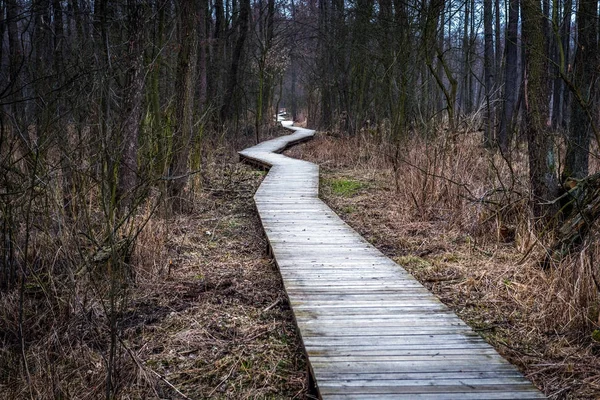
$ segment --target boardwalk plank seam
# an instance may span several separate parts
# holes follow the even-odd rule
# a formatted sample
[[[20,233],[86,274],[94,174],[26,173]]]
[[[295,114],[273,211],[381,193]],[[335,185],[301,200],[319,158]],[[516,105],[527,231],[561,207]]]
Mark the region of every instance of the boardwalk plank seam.
[[[400,266],[369,244],[318,198],[319,170],[317,165],[278,154],[290,146],[311,139],[316,132],[283,124],[296,133],[263,142],[239,152],[240,159],[270,170],[253,198],[273,256],[279,269],[307,356],[311,382],[315,385],[319,399],[519,399],[546,398],[537,389],[487,343]]]

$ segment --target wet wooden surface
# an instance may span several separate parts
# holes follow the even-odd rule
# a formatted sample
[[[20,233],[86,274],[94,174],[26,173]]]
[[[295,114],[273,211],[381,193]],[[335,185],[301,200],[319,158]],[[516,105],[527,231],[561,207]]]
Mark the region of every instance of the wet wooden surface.
[[[308,358],[309,367],[321,399],[528,399],[545,397],[510,364],[406,271],[367,242],[318,198],[319,170],[318,165],[277,154],[291,145],[311,138],[315,131],[290,127],[296,133],[264,142],[240,152],[240,158],[271,169],[255,195],[255,202],[274,257],[280,271]]]

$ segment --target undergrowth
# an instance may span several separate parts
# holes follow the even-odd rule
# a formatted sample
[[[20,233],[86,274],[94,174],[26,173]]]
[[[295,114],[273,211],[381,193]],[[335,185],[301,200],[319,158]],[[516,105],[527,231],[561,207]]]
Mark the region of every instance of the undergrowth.
[[[287,398],[302,397],[305,392],[305,367],[293,320],[276,269],[265,254],[266,245],[251,199],[264,174],[237,163],[236,150],[252,145],[254,137],[208,135],[194,148],[191,160],[199,165],[184,195],[187,213],[172,215],[163,194],[163,180],[153,177],[149,168],[128,211],[119,210],[111,201],[112,183],[95,151],[101,147],[89,130],[83,130],[68,149],[50,143],[37,154],[20,147],[19,140],[1,142],[0,160],[8,172],[2,179],[3,195],[0,199],[2,222],[2,255],[0,275],[0,398],[15,399],[30,398]],[[81,163],[67,170],[62,163],[67,153]],[[67,171],[74,186],[63,185]]]
[[[577,251],[543,271],[540,265],[553,239],[547,226],[534,222],[528,210],[529,190],[526,148],[519,142],[514,143],[510,153],[505,155],[487,150],[482,146],[481,132],[466,131],[452,132],[441,129],[434,135],[422,136],[415,132],[408,138],[395,142],[378,138],[365,129],[353,137],[321,134],[313,141],[288,151],[289,155],[318,163],[322,166],[321,195],[354,228],[383,252],[408,270],[517,366],[551,398],[588,399],[600,397],[600,344],[598,340],[600,297],[599,291],[600,273],[597,262],[600,256],[597,225]],[[353,182],[360,191],[342,192],[337,188],[338,182]],[[591,173],[599,169],[597,165],[591,165]]]

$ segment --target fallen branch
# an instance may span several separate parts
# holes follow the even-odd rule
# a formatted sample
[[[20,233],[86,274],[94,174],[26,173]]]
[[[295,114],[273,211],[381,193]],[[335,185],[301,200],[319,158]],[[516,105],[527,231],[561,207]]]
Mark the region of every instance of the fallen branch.
[[[262,313],[267,312],[277,305],[280,301],[282,299],[278,298],[277,297],[276,301],[261,311],[264,312]]]
[[[160,379],[180,396],[184,399],[187,400],[192,400],[192,399],[181,392],[162,375],[159,373],[149,368],[145,368],[148,370]]]

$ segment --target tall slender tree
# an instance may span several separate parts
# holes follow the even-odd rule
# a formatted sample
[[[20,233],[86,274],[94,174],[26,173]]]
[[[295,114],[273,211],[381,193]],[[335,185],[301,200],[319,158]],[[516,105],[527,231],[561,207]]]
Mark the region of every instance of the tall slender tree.
[[[492,17],[492,0],[483,0],[484,16],[484,71],[485,111],[486,109],[484,132],[484,146],[491,147],[493,142],[494,124],[494,120],[493,101],[492,97],[494,90],[494,73],[495,65]]]
[[[119,170],[118,195],[123,210],[130,208],[134,199],[135,188],[138,182],[138,168],[137,164],[139,133],[139,129],[142,112],[142,103],[144,91],[145,73],[143,62],[143,56],[145,36],[143,31],[144,23],[144,6],[141,0],[127,0],[126,6],[127,12],[127,42],[125,84],[124,91],[122,98],[120,131],[121,143],[121,152]]]
[[[558,188],[557,169],[558,162],[554,149],[554,145],[549,130],[549,86],[547,44],[547,29],[539,29],[546,26],[547,19],[538,0],[521,0],[523,38],[525,49],[525,89],[524,93],[525,107],[525,128],[528,145],[529,167],[529,174],[532,192],[531,205],[535,217],[551,218],[556,210],[556,205],[549,202],[556,197]]]
[[[187,184],[188,162],[190,146],[193,135],[194,125],[193,121],[194,117],[193,111],[195,91],[198,39],[198,12],[196,0],[178,0],[178,26],[180,45],[178,57],[175,85],[175,116],[172,145],[168,187],[168,192],[174,212],[181,212],[185,210],[185,205],[183,197],[183,191]]]
[[[583,178],[588,174],[590,139],[593,133],[598,139],[598,130],[595,120],[597,116],[597,93],[598,67],[600,60],[598,53],[598,0],[579,0],[579,5],[577,13],[577,36],[572,87],[574,94],[574,99],[572,103],[571,124],[567,141],[567,147],[564,174],[565,177]]]
[[[505,153],[508,151],[509,140],[513,133],[515,122],[514,116],[516,111],[518,84],[519,77],[518,70],[518,46],[517,42],[518,38],[519,0],[509,0],[508,24],[507,28],[505,50],[506,56],[504,78],[503,104],[502,115],[499,122],[498,141],[501,151]]]
[[[228,73],[226,80],[225,92],[220,112],[221,121],[226,121],[233,110],[233,103],[236,89],[238,85],[240,63],[241,63],[245,44],[248,34],[250,14],[250,0],[240,0],[239,7],[239,12],[235,24],[235,30],[237,30],[237,37],[234,46]]]

